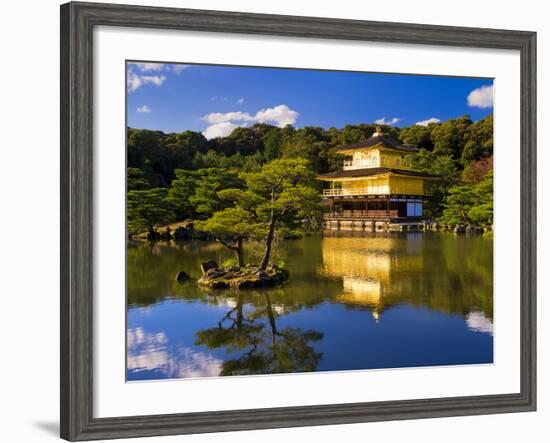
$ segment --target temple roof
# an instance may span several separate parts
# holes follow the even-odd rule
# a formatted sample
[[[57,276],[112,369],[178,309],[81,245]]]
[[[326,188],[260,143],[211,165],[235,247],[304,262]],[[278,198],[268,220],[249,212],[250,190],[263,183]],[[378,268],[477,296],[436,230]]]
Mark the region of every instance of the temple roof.
[[[346,178],[363,177],[392,173],[400,175],[419,177],[432,178],[438,177],[437,175],[413,171],[382,167],[377,167],[373,168],[369,168],[338,171],[318,175],[317,178],[321,179]]]
[[[361,142],[348,145],[337,148],[337,151],[342,151],[360,149],[373,147],[380,144],[386,147],[391,149],[404,151],[409,152],[417,152],[418,148],[401,144],[396,140],[388,135],[384,134],[377,130],[372,136],[365,140]]]

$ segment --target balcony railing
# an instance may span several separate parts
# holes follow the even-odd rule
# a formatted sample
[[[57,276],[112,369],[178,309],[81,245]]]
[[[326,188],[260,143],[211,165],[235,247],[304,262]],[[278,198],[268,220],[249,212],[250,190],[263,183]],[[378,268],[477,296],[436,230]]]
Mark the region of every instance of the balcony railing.
[[[406,188],[392,186],[391,189],[387,186],[373,186],[366,188],[353,188],[349,189],[339,188],[323,189],[323,197],[339,197],[354,196],[377,195],[387,195],[391,194],[398,195],[421,195],[428,196],[432,193],[424,189],[421,193],[415,191],[404,189]]]
[[[375,158],[368,159],[364,159],[346,160],[343,163],[343,169],[346,170],[362,169],[367,168],[382,167],[395,168],[406,169],[410,169],[411,166],[409,161],[399,159],[391,160],[387,160]]]
[[[392,209],[388,211],[384,210],[345,210],[337,212],[333,212],[324,214],[323,216],[325,220],[338,219],[349,219],[356,218],[361,219],[370,218],[374,219],[387,218],[398,218],[398,210]]]
[[[375,194],[378,195],[389,194],[389,190],[388,186],[373,186],[375,187],[363,188],[344,189],[340,188],[326,189],[323,191],[323,195],[327,197],[340,196],[346,196],[371,195]]]

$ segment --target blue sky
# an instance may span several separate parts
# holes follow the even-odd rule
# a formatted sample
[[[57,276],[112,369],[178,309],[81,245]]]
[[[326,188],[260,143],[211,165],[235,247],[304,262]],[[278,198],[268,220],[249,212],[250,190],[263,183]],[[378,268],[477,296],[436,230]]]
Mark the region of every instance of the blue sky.
[[[299,128],[304,126],[341,127],[347,124],[372,123],[386,123],[401,127],[433,121],[443,121],[469,113],[474,121],[492,113],[493,91],[491,79],[328,71],[173,64],[143,62],[127,64],[128,108],[128,126],[171,132],[190,130],[203,132],[209,138],[227,135],[237,126],[247,126],[259,122],[282,126],[289,123]]]

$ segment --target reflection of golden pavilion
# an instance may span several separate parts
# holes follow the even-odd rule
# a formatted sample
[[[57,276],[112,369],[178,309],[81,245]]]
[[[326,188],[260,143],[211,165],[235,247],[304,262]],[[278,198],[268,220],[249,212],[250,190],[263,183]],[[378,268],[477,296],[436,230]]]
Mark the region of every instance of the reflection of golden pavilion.
[[[396,272],[414,272],[422,270],[423,264],[421,249],[409,244],[415,240],[408,240],[401,237],[386,238],[344,237],[324,237],[322,243],[323,268],[321,272],[330,277],[342,278],[343,284],[343,292],[338,298],[341,303],[366,307],[370,309],[374,318],[378,321],[381,312],[383,308],[383,297],[390,287],[392,274]]]
[[[344,293],[338,296],[338,300],[345,304],[349,304],[369,307],[375,320],[378,321],[380,316],[381,298],[381,282],[376,280],[371,280],[361,277],[349,277],[343,276],[343,285]]]
[[[324,237],[322,242],[323,271],[327,276],[340,277],[346,276],[351,277],[365,277],[376,278],[380,280],[387,279],[390,273],[392,257],[391,252],[397,249],[396,238],[379,238],[349,237]]]

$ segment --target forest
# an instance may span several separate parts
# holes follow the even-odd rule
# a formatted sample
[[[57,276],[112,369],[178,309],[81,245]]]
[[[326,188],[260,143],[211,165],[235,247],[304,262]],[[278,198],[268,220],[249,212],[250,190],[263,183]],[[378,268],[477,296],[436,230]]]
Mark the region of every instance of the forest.
[[[339,146],[364,141],[376,131],[376,124],[361,124],[327,129],[311,126],[296,129],[289,125],[282,128],[265,124],[255,124],[248,127],[237,127],[229,136],[207,140],[201,132],[188,131],[173,133],[127,128],[127,150],[128,234],[147,232],[154,237],[156,227],[177,221],[195,220],[206,229],[221,229],[222,235],[232,228],[230,221],[223,223],[224,216],[233,223],[252,217],[263,237],[266,233],[259,226],[269,227],[274,210],[279,210],[277,229],[287,230],[316,229],[321,225],[315,220],[321,213],[317,204],[322,184],[315,180],[315,175],[341,169],[345,157],[336,153]],[[430,183],[432,195],[425,205],[425,216],[445,225],[478,226],[491,229],[493,220],[493,116],[474,122],[466,115],[458,118],[425,126],[415,125],[407,127],[381,126],[384,132],[407,145],[418,147],[419,151],[409,155],[408,160],[416,170],[439,175]],[[285,185],[277,189],[277,199],[273,199],[273,188],[268,192],[269,183],[280,183]],[[239,224],[252,237],[251,222]],[[307,170],[308,174],[297,174],[296,170]],[[290,200],[291,195],[296,196],[297,201]]]

